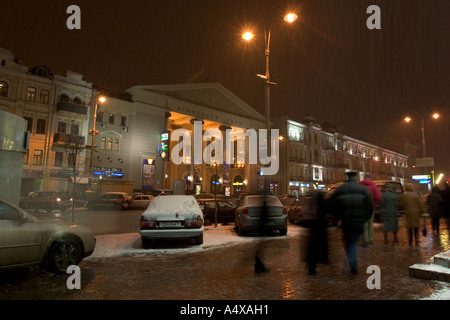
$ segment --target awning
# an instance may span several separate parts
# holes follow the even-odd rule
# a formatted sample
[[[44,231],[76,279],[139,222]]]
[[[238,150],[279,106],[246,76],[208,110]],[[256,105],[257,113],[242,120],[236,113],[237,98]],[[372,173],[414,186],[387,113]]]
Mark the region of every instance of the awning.
[[[87,184],[89,183],[89,179],[88,177],[84,177],[78,178],[79,177],[73,178],[75,177],[70,177],[72,182],[74,183],[81,184]]]

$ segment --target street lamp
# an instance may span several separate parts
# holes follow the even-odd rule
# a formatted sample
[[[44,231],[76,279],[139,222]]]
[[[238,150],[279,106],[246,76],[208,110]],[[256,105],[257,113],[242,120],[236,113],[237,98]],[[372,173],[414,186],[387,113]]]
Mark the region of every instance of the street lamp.
[[[95,107],[94,110],[93,125],[93,129],[89,130],[89,132],[92,136],[91,150],[90,161],[90,167],[89,165],[90,171],[90,176],[92,177],[93,157],[94,153],[95,135],[99,133],[100,132],[96,129],[97,111],[98,107],[98,103],[104,103],[107,99],[103,96],[98,95],[96,99]]]
[[[270,88],[272,85],[276,85],[276,83],[272,82],[270,78],[270,64],[269,62],[270,54],[271,30],[269,27],[269,31],[264,30],[265,42],[265,75],[257,74],[257,76],[265,81],[265,118],[267,133],[267,146],[268,152],[270,149],[270,141],[269,137],[270,133]],[[284,15],[284,21],[288,23],[294,23],[298,18],[297,14],[291,12]],[[264,192],[267,193],[270,191],[270,176],[266,175],[264,177]],[[251,31],[247,31],[242,34],[242,38],[247,41],[251,41],[255,36]]]
[[[422,142],[422,154],[423,158],[426,158],[426,150],[425,131],[425,117],[426,116],[422,115],[421,120],[421,124]],[[434,113],[432,116],[432,118],[436,120],[440,118],[440,114],[438,113]],[[414,120],[410,117],[408,116],[403,120],[407,123],[409,123],[413,121]]]

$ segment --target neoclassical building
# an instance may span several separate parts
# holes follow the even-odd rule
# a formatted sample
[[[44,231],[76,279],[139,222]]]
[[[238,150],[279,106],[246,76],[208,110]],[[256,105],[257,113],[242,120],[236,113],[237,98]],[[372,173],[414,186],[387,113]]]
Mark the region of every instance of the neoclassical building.
[[[363,179],[366,174],[370,174],[372,180],[395,180],[403,182],[409,178],[408,156],[346,135],[330,125],[323,127],[318,124],[315,118],[307,115],[302,121],[296,121],[283,117],[276,120],[283,137],[282,143],[280,143],[280,171],[272,180],[276,183],[280,193],[303,194],[309,190],[326,188],[335,183],[345,181],[347,171],[357,171],[359,180]]]

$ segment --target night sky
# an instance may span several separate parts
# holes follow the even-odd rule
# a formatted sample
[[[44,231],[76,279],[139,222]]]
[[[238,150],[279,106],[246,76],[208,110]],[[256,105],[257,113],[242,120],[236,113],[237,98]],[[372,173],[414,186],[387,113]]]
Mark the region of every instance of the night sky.
[[[46,0],[39,1],[6,0],[1,2],[0,21],[0,46],[10,50],[28,66],[43,64],[49,67],[54,74],[64,74],[66,69],[82,73],[85,79],[95,85],[121,92],[136,84],[171,84],[201,82],[219,82],[264,115],[264,84],[255,74],[265,72],[264,55],[264,29],[272,31],[270,72],[272,80],[278,84],[272,88],[272,117],[287,115],[294,120],[301,121],[307,113],[313,115],[320,124],[326,122],[342,128],[346,134],[403,153],[406,140],[421,146],[420,124],[406,126],[402,120],[410,112],[426,116],[425,129],[428,156],[435,158],[435,172],[446,171],[450,174],[450,29],[450,0],[313,0],[291,1],[269,0],[107,0],[82,1]],[[81,30],[70,30],[66,28],[67,6],[77,4],[81,10]],[[366,22],[370,15],[366,11],[370,5],[378,5],[381,10],[381,30],[368,30]],[[256,32],[255,42],[245,43],[240,37],[244,27],[253,27]],[[288,25],[282,20],[286,10],[295,10],[300,17],[294,25]],[[428,117],[436,110],[442,114],[437,122]]]

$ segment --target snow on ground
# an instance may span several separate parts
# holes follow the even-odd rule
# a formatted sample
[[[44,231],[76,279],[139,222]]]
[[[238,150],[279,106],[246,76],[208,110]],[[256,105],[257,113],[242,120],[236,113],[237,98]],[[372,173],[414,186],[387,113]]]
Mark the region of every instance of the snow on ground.
[[[204,234],[204,243],[201,245],[195,245],[188,242],[182,242],[178,241],[171,244],[157,245],[148,249],[142,247],[139,233],[116,234],[108,235],[97,235],[96,238],[97,241],[95,249],[92,255],[86,259],[104,258],[117,256],[127,254],[174,254],[198,252],[213,248],[229,246],[261,240],[277,239],[281,239],[287,236],[275,237],[244,237],[236,235],[232,226],[228,225],[220,225],[217,227],[211,226],[205,227]],[[306,233],[308,229],[292,227],[288,231],[287,237]]]

